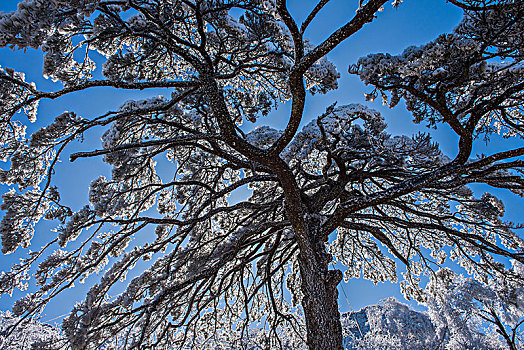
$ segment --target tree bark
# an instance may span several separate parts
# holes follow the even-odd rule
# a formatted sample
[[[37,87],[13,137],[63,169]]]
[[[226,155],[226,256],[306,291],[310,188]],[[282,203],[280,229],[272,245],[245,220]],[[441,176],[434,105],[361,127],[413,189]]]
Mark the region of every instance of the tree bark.
[[[342,278],[342,272],[339,270],[328,270],[328,265],[331,259],[325,250],[324,242],[321,240],[314,245],[315,259],[311,259],[301,254],[299,258],[300,264],[301,284],[303,296],[302,303],[305,317],[307,332],[307,345],[310,350],[343,350],[343,339],[340,315],[338,308],[338,293],[337,286]]]
[[[300,250],[299,259],[301,282],[301,291],[303,295],[301,302],[304,311],[307,333],[307,345],[310,350],[343,350],[342,330],[338,308],[338,293],[337,286],[342,278],[341,270],[329,270],[328,267],[333,257],[326,250],[325,242],[327,238],[323,233],[321,220],[319,214],[309,212],[305,203],[307,199],[303,197],[292,172],[284,161],[280,158],[275,158],[268,165],[278,176],[286,197],[286,214],[291,224]]]

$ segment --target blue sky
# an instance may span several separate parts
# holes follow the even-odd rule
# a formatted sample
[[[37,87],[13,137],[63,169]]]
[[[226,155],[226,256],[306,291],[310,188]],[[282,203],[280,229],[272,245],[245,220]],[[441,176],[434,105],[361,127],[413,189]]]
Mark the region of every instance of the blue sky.
[[[424,44],[442,33],[451,31],[461,18],[461,11],[443,0],[407,0],[397,9],[393,9],[389,3],[377,19],[344,43],[327,57],[337,65],[341,76],[338,90],[325,95],[308,96],[304,123],[323,112],[333,101],[338,101],[339,105],[350,103],[365,103],[363,94],[371,90],[360,82],[358,78],[347,73],[348,66],[356,62],[359,57],[378,52],[400,53],[407,46]],[[110,109],[115,109],[126,100],[157,95],[166,91],[124,92],[106,88],[98,88],[86,93],[77,93],[52,101],[42,101],[39,111],[38,121],[29,127],[29,133],[48,123],[65,110],[74,111],[81,116],[94,117]],[[55,182],[62,194],[62,199],[74,209],[78,209],[87,203],[87,187],[92,180],[100,175],[110,175],[109,168],[100,159],[80,160],[71,165],[66,156],[58,168]],[[313,43],[317,43],[351,18],[356,8],[358,0],[332,0],[308,30],[307,35]],[[35,50],[15,51],[0,48],[0,64],[27,73],[27,80],[35,81],[39,89],[50,90],[56,89],[61,86],[41,76],[42,60],[41,53]],[[386,283],[375,286],[371,282],[360,279],[342,285],[354,310],[389,296],[401,297],[398,285]],[[416,125],[411,122],[411,117],[401,104],[392,111],[378,102],[365,104],[382,112],[389,125],[388,131],[393,134],[409,134],[428,130],[422,125]],[[80,301],[88,287],[88,283],[67,291],[46,309],[45,321],[68,312],[76,301]],[[451,157],[456,153],[456,138],[443,126],[432,133],[444,151]],[[315,5],[313,1],[288,0],[289,7],[297,22],[301,22]],[[262,119],[260,123],[282,128],[287,120],[288,106],[284,105],[276,112]],[[33,243],[35,251],[53,233],[48,230],[52,227],[45,223],[38,226]],[[86,142],[77,145],[69,151],[87,150],[93,147],[99,147],[99,130],[86,135]],[[518,217],[517,203],[514,197],[504,192],[499,195],[505,200],[510,212],[505,219],[517,221]],[[0,257],[0,267],[6,269],[20,257],[23,250],[14,254]],[[7,12],[15,9],[17,1],[3,0],[0,4],[0,10]],[[10,309],[14,298],[4,295],[0,300],[0,310]],[[340,301],[341,311],[349,311],[349,306],[342,292]],[[497,143],[495,147],[506,148],[504,142]],[[15,298],[23,294],[17,293]]]

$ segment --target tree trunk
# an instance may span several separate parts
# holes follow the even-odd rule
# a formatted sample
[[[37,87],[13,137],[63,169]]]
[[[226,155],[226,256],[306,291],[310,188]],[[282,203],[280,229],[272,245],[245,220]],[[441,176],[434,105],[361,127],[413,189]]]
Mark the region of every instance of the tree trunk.
[[[308,197],[302,197],[292,172],[287,165],[281,158],[277,158],[276,163],[272,166],[278,176],[286,196],[286,214],[292,226],[300,250],[299,259],[301,282],[301,291],[303,295],[301,302],[304,312],[307,331],[307,345],[310,350],[343,350],[342,330],[338,308],[338,293],[337,286],[342,278],[341,270],[328,270],[328,266],[332,259],[331,255],[327,253],[325,243],[326,237],[322,233],[321,216],[308,213],[307,206],[304,202]]]
[[[317,261],[312,261],[301,256],[300,261],[301,284],[303,293],[302,306],[304,311],[307,330],[307,345],[310,350],[343,350],[343,339],[342,330],[338,308],[338,293],[337,286],[342,278],[342,274],[340,270],[328,270],[328,263],[323,242],[321,248],[325,251],[319,252]]]

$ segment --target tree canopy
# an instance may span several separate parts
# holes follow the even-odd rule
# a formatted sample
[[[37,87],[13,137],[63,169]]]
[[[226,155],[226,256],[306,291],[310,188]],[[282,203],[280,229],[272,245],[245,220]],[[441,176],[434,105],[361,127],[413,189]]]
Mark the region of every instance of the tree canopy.
[[[330,104],[323,114],[309,121],[304,115],[307,93],[326,93],[337,88],[338,70],[326,56],[377,16],[383,6],[402,6],[401,1],[363,0],[345,24],[316,44],[307,39],[307,29],[329,0],[319,0],[303,23],[297,23],[283,0],[23,0],[13,13],[0,13],[0,47],[40,49],[44,55],[43,75],[64,85],[60,90],[42,91],[23,74],[5,66],[0,68],[1,159],[8,162],[0,178],[11,189],[2,196],[4,215],[0,225],[3,254],[29,248],[39,219],[56,221],[56,233],[0,277],[1,293],[26,288],[30,277],[40,286],[13,305],[14,316],[33,317],[65,289],[97,273],[102,275],[62,324],[70,348],[215,348],[218,343],[241,349],[254,329],[269,348],[286,347],[282,339],[310,349],[342,349],[343,340],[336,288],[342,278],[364,277],[373,281],[398,280],[398,264],[405,266],[400,283],[405,296],[427,302],[428,295],[419,285],[421,276],[432,276],[450,257],[480,281],[522,285],[522,275],[506,267],[504,258],[524,263],[524,240],[516,233],[517,225],[503,221],[504,205],[492,191],[477,197],[468,185],[479,184],[524,195],[524,146],[476,156],[472,147],[496,134],[521,140],[524,132],[524,39],[524,2],[507,0],[448,0],[464,10],[464,17],[455,30],[419,47],[410,47],[398,56],[376,53],[347,64],[350,72],[372,87],[367,99],[379,97],[393,108],[402,99],[415,120],[429,125],[428,133],[413,136],[388,134],[382,114],[362,104]],[[89,188],[89,202],[82,208],[71,208],[63,202],[53,178],[57,164],[73,143],[92,129],[104,129],[100,148],[73,153],[69,160],[100,157],[113,168],[111,176],[94,179]],[[122,102],[120,108],[95,116],[81,116],[69,110],[28,136],[25,123],[37,120],[39,101],[102,87],[133,90],[161,88],[164,93],[155,98]],[[244,122],[260,123],[286,100],[292,105],[284,130],[261,125],[249,133],[241,129]],[[459,139],[457,156],[447,157],[431,139],[431,130],[447,124]],[[130,280],[115,298],[108,297],[140,260],[149,261],[149,267]],[[104,55],[100,79],[96,78],[95,52]],[[135,234],[152,229],[147,242],[136,244]],[[167,176],[158,169],[168,161],[175,170]],[[232,193],[243,189],[246,195],[236,202],[229,199]],[[343,271],[329,266],[333,261],[343,264]]]

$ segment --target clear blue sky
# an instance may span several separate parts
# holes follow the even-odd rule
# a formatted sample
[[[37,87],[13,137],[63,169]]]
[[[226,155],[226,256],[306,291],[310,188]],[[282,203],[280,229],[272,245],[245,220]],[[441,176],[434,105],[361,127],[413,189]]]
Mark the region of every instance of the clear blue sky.
[[[461,12],[444,0],[407,0],[396,10],[387,4],[376,20],[344,43],[328,57],[336,64],[342,76],[339,82],[339,89],[324,96],[308,96],[305,122],[318,115],[335,100],[340,104],[355,103],[364,103],[364,92],[369,92],[370,88],[365,86],[355,77],[347,73],[348,66],[366,54],[380,52],[399,53],[409,45],[420,45],[432,40],[439,34],[451,31],[461,18]],[[110,109],[115,109],[123,102],[132,98],[157,95],[163,91],[123,92],[110,89],[99,88],[88,93],[78,93],[53,101],[42,101],[39,111],[38,121],[29,127],[29,133],[48,123],[65,110],[74,111],[79,115],[93,117]],[[71,165],[65,156],[57,171],[55,182],[61,191],[63,201],[76,210],[87,203],[87,188],[92,179],[100,175],[110,176],[109,168],[100,160],[79,160]],[[39,89],[56,90],[60,85],[44,79],[41,74],[42,62],[41,52],[30,49],[25,52],[0,49],[0,66],[13,68],[27,74],[26,80],[35,81]],[[358,0],[333,0],[314,24],[308,30],[308,37],[316,44],[345,22],[354,14]],[[398,285],[387,283],[374,286],[371,282],[359,279],[343,285],[353,309],[374,303],[390,295],[401,299]],[[383,113],[389,125],[388,131],[393,134],[410,134],[425,130],[424,126],[412,124],[410,115],[401,105],[393,110],[381,106],[380,102],[366,103]],[[88,287],[88,283],[67,291],[46,309],[45,321],[68,312],[76,301],[80,301]],[[436,132],[432,132],[444,151],[452,157],[456,151],[456,139],[443,127]],[[297,22],[301,22],[314,5],[313,1],[289,0],[289,7]],[[277,111],[260,122],[281,128],[286,123],[288,106],[284,106]],[[55,234],[48,231],[52,227],[45,222],[39,226],[32,242],[35,251],[45,240],[41,238]],[[97,131],[86,135],[86,142],[69,151],[86,150],[92,147],[100,147]],[[0,257],[0,268],[6,269],[21,256],[24,251],[20,249],[14,254]],[[501,193],[511,210],[507,218],[517,220],[516,204],[514,198],[506,193]],[[14,297],[4,296],[0,298],[0,310],[10,309],[15,297],[23,294],[17,292]],[[0,4],[0,10],[7,12],[16,9],[16,0],[3,0]],[[340,302],[342,312],[350,310],[342,292]],[[502,142],[497,147],[506,148]]]

